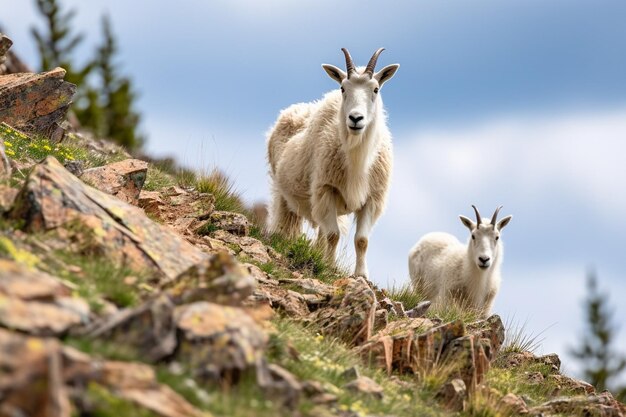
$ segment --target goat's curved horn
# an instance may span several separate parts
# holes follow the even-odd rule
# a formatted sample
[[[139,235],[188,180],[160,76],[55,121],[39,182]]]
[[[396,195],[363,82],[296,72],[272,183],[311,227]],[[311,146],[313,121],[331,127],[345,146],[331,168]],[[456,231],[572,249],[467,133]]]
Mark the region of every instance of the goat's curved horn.
[[[386,48],[379,48],[373,55],[370,60],[364,72],[364,73],[368,73],[372,78],[374,72],[378,57],[385,49]]]
[[[491,225],[495,226],[496,224],[497,216],[500,210],[503,206],[498,206],[500,207],[497,207],[492,217],[491,221]]]
[[[342,50],[345,56],[346,63],[347,77],[349,78],[351,74],[351,73],[356,72],[356,70],[352,59],[350,55],[350,54],[346,48],[342,48],[341,50]]]
[[[477,225],[476,227],[478,228],[482,221],[480,214],[478,210],[475,205],[472,205],[473,210],[474,209],[476,216],[477,221]]]

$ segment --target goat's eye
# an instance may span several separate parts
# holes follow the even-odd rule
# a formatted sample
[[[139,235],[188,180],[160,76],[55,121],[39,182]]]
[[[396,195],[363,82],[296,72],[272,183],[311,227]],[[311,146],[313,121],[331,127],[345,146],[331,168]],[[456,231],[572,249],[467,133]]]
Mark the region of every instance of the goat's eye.
[[[345,91],[344,87],[341,87],[341,92],[344,93],[345,93]]]
[[[497,242],[499,240],[499,236],[496,236],[495,239]]]
[[[379,91],[379,89],[377,86],[374,90],[374,92],[376,95]]]
[[[472,235],[472,239],[475,240],[475,235]]]

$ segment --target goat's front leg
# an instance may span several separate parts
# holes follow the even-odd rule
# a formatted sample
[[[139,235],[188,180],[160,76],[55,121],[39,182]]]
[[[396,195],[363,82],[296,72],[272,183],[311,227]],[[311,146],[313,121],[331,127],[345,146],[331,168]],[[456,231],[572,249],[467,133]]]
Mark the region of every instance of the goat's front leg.
[[[334,264],[335,260],[335,254],[340,235],[340,230],[338,222],[336,204],[336,191],[332,186],[325,185],[316,188],[312,202],[312,216],[315,222],[319,225],[318,238],[318,244],[325,249],[325,254],[328,261]]]
[[[368,271],[366,259],[366,254],[368,246],[368,238],[374,224],[378,216],[373,203],[369,199],[364,206],[355,213],[356,221],[356,231],[354,240],[356,257],[356,262],[354,275],[368,278]]]

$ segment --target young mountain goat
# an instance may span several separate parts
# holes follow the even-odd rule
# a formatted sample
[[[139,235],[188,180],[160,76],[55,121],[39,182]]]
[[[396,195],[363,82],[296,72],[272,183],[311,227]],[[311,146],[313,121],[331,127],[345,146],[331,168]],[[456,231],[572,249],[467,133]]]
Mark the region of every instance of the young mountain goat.
[[[394,63],[374,73],[378,57],[384,48],[376,50],[365,68],[356,68],[348,51],[342,47],[346,62],[347,72],[332,65],[321,65],[329,76],[340,84],[340,89],[327,93],[321,101],[296,104],[283,110],[268,135],[268,156],[273,187],[273,194],[270,215],[269,230],[290,237],[301,234],[303,218],[318,230],[317,243],[324,248],[327,258],[333,262],[340,234],[345,228],[346,215],[354,212],[356,221],[355,247],[356,255],[355,275],[368,276],[365,256],[372,227],[384,209],[392,167],[392,151],[391,136],[386,124],[386,116],[379,91],[385,82],[392,78],[400,65]]]
[[[500,266],[503,256],[503,250],[500,238],[500,232],[511,220],[513,216],[507,216],[496,223],[498,213],[501,207],[496,208],[490,222],[482,220],[477,207],[473,206],[476,216],[476,223],[464,216],[460,216],[462,223],[470,230],[471,236],[466,246],[461,244],[455,236],[440,232],[430,233],[421,238],[409,253],[409,272],[414,287],[437,307],[455,301],[468,308],[474,309],[484,316],[489,314],[495,297],[499,289],[501,279]]]

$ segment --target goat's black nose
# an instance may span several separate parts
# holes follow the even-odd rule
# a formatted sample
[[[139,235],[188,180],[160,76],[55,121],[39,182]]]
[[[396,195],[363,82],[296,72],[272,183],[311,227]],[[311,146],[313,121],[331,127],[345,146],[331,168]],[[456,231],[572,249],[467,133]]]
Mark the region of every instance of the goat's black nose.
[[[357,114],[355,116],[351,115],[349,115],[349,119],[355,124],[364,119],[364,116]]]
[[[491,259],[488,257],[479,257],[479,259],[481,262],[481,263],[485,264]]]

